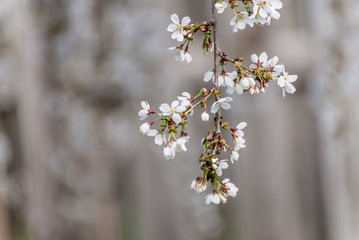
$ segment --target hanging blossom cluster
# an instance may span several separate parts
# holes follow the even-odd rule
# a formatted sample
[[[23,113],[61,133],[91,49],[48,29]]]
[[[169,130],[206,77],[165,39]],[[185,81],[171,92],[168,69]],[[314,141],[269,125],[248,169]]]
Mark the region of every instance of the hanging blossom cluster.
[[[265,51],[259,55],[254,54],[250,57],[252,64],[244,67],[244,57],[231,58],[224,52],[219,50],[215,41],[213,42],[211,38],[215,39],[216,19],[216,13],[221,14],[229,7],[233,10],[234,16],[230,22],[233,32],[244,29],[247,24],[252,27],[256,24],[263,25],[270,25],[272,19],[279,19],[280,15],[277,10],[282,8],[283,3],[279,0],[256,0],[242,1],[228,0],[228,2],[220,0],[212,0],[212,10],[214,19],[193,24],[188,16],[181,19],[175,14],[171,14],[171,22],[166,30],[172,33],[171,38],[182,43],[178,46],[168,48],[177,61],[189,63],[193,60],[188,48],[196,33],[202,33],[204,37],[202,49],[205,54],[213,52],[214,56],[214,68],[207,71],[203,77],[203,82],[211,82],[211,86],[202,88],[194,95],[184,92],[169,104],[165,102],[159,106],[159,111],[152,109],[147,101],[141,101],[142,108],[138,113],[140,120],[144,120],[151,116],[155,117],[151,121],[143,123],[140,127],[140,133],[154,138],[155,145],[163,146],[163,157],[168,160],[174,159],[178,152],[185,152],[190,138],[187,131],[188,127],[188,119],[196,109],[202,109],[200,118],[205,122],[213,118],[213,127],[202,140],[201,144],[203,149],[198,161],[202,172],[191,184],[191,188],[199,194],[207,189],[208,183],[212,183],[213,189],[205,198],[205,204],[211,204],[226,203],[228,198],[237,196],[238,188],[227,178],[220,180],[224,170],[229,167],[229,163],[234,164],[239,158],[240,149],[245,148],[244,129],[248,123],[243,122],[233,125],[223,120],[221,111],[231,109],[232,97],[222,95],[224,88],[227,95],[248,93],[252,95],[264,93],[270,82],[276,82],[281,89],[284,98],[286,93],[293,94],[296,90],[292,83],[297,80],[297,75],[289,75],[284,66],[277,57],[269,58]],[[226,68],[231,63],[233,71],[226,71]],[[228,132],[230,139],[224,139],[224,132]],[[220,157],[220,153],[227,154],[227,160]]]

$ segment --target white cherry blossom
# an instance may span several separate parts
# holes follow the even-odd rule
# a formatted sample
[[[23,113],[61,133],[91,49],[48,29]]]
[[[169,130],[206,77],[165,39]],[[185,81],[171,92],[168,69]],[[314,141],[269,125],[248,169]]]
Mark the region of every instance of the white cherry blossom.
[[[227,94],[232,94],[236,91],[238,94],[242,94],[244,91],[249,89],[251,85],[252,86],[255,86],[255,82],[253,78],[251,77],[245,77],[241,79],[239,83],[238,82],[234,83],[234,86],[228,86],[226,90]]]
[[[222,171],[223,169],[227,169],[229,166],[227,162],[229,160],[225,159],[223,161],[222,159],[219,163],[218,167],[216,168],[216,172],[218,176],[221,176],[222,175]]]
[[[156,142],[154,143],[160,146],[165,142],[166,142],[166,135],[163,133],[158,133],[155,137],[154,141]]]
[[[188,142],[189,136],[185,136],[187,137],[182,137],[176,140],[176,151],[179,152],[186,152],[187,150],[186,146],[184,145]]]
[[[202,122],[203,121],[209,121],[209,114],[207,113],[207,109],[205,109],[201,115]]]
[[[183,62],[185,59],[184,54],[184,50],[180,48],[176,47],[171,47],[166,50],[173,54],[176,60],[176,61],[181,62]]]
[[[171,17],[171,19],[173,23],[170,23],[168,26],[167,31],[172,32],[173,32],[171,36],[172,39],[176,39],[177,41],[182,42],[184,39],[184,35],[183,37],[184,32],[183,28],[189,24],[191,20],[188,16],[187,16],[181,19],[183,20],[181,22],[176,14],[172,14]]]
[[[280,65],[277,65],[278,61],[279,60],[277,56],[274,57],[265,62],[263,65],[264,68],[273,68],[277,66],[280,67]]]
[[[280,3],[282,3],[278,0],[265,1],[261,0],[253,0],[253,14],[249,17],[253,18],[257,18],[259,20],[266,19],[268,25],[270,24],[270,20],[271,18],[275,19],[279,19],[280,17],[280,13],[275,10],[281,8]],[[262,24],[261,20],[260,23]]]
[[[263,67],[268,65],[267,60],[268,62],[268,54],[267,56],[266,52],[261,53],[258,57],[256,54],[252,54],[251,57],[251,59],[254,64],[253,63],[250,67],[258,65],[258,66]]]
[[[233,161],[238,161],[239,157],[239,153],[236,151],[232,151],[230,159],[232,164],[235,162]]]
[[[243,137],[244,135],[243,129],[247,126],[247,123],[246,122],[243,122],[239,123],[235,128],[235,132],[234,130],[233,134],[239,137]]]
[[[219,87],[225,84],[227,86],[234,86],[234,79],[235,79],[237,75],[235,73],[235,75],[231,73],[223,72],[218,76],[218,85]]]
[[[180,113],[186,110],[186,108],[178,103],[180,102],[176,100],[171,103],[171,106],[170,106],[166,103],[161,104],[161,105],[159,108],[163,115],[166,116],[171,116],[173,120],[176,124],[179,124],[182,120]]]
[[[206,179],[200,177],[196,178],[196,179],[192,181],[191,186],[191,190],[192,188],[195,192],[200,193],[206,190],[208,184],[207,179]]]
[[[184,92],[183,91],[182,96],[179,96],[177,97],[180,102],[181,105],[185,107],[189,106],[191,105],[190,98],[191,100],[191,96],[188,92]]]
[[[228,6],[228,4],[224,1],[220,2],[217,2],[215,5],[216,10],[217,8],[217,13],[220,14],[224,12],[224,11]]]
[[[283,64],[282,67],[282,69],[283,75],[280,76],[277,81],[278,85],[282,88],[282,94],[284,99],[285,95],[286,92],[292,94],[296,91],[296,89],[292,83],[296,81],[298,77],[297,75],[289,75],[288,72],[285,72],[285,68]]]
[[[187,61],[185,62],[189,63],[193,60],[191,54],[186,50],[181,49],[183,48],[175,47],[171,47],[166,50],[170,52],[175,56],[176,61],[181,62]]]
[[[225,197],[232,196],[230,197],[234,197],[236,196],[239,189],[232,183],[231,184],[230,179],[227,178],[222,181],[224,189],[225,189],[224,194]]]
[[[255,19],[249,17],[248,13],[246,11],[240,12],[242,13],[237,14],[231,19],[230,24],[232,27],[232,32],[238,32],[238,30],[242,30],[245,29],[246,25],[247,24],[252,27],[253,27],[254,23],[255,23]]]
[[[191,55],[188,51],[184,51],[184,53],[183,57],[184,61],[187,61],[185,62],[189,63],[193,60]]]
[[[158,130],[156,129],[150,129],[146,134],[147,136],[154,137],[158,134]]]
[[[226,203],[227,201],[227,199],[221,194],[214,190],[212,194],[208,194],[205,198],[205,202],[208,206],[210,203],[219,204],[221,202]]]
[[[171,142],[164,148],[163,153],[164,156],[166,160],[170,160],[175,158],[177,143],[176,145],[176,141],[172,142]]]
[[[246,147],[245,144],[245,139],[241,138],[243,137],[238,137],[238,136],[234,138],[235,147],[234,148],[235,151],[239,151],[241,149]]]
[[[144,120],[149,116],[150,112],[150,106],[147,101],[143,101],[142,100],[141,105],[143,109],[141,109],[138,113],[139,118],[140,116],[140,120]]]
[[[233,99],[230,97],[224,97],[226,98],[222,98],[215,102],[213,104],[211,107],[211,113],[215,114],[219,109],[220,107],[225,110],[227,110],[231,108],[230,104],[227,102],[231,102]]]
[[[147,133],[150,129],[150,125],[151,126],[148,122],[144,123],[140,126],[140,131],[143,135]]]

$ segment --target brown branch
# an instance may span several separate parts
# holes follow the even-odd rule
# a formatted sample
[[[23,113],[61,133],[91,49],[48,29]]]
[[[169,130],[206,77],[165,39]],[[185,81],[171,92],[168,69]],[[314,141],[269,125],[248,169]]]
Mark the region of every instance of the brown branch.
[[[214,70],[215,82],[215,86],[218,90],[218,80],[217,61],[217,54],[218,56],[217,49],[217,19],[215,6],[216,2],[216,0],[212,0],[212,19],[211,23],[213,23],[213,34],[214,54]],[[220,122],[222,118],[220,110],[218,110],[214,118],[216,127],[216,134],[219,135],[220,135],[221,131],[220,130]],[[216,101],[220,100],[218,95],[215,95]]]
[[[218,56],[225,60],[234,64],[237,62],[239,62],[239,60],[233,59],[228,57],[225,53],[218,50]],[[252,70],[246,67],[242,66],[241,67],[249,72],[250,72],[255,75],[255,72]]]
[[[187,115],[189,113],[195,108],[200,105],[203,101],[202,99],[190,108],[185,111],[184,115]],[[215,85],[210,91],[210,93],[203,99],[207,100],[213,93],[216,89]]]

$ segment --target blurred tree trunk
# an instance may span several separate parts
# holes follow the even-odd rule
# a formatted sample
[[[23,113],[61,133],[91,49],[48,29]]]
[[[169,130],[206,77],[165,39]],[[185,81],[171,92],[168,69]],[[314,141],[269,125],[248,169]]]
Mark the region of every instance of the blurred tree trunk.
[[[17,67],[15,71],[17,106],[19,114],[20,135],[22,140],[23,174],[23,186],[25,194],[26,228],[31,238],[39,240],[58,239],[116,239],[119,232],[113,186],[113,159],[109,154],[109,145],[103,137],[105,116],[109,114],[105,107],[119,106],[118,96],[113,94],[95,95],[109,90],[118,89],[117,85],[112,88],[105,80],[101,82],[101,69],[96,67],[100,58],[102,64],[106,64],[106,46],[99,41],[105,38],[99,26],[104,12],[112,1],[78,1],[66,3],[59,1],[37,1],[16,0],[3,3],[7,11],[4,27],[9,37],[8,46],[12,48]],[[86,28],[88,35],[81,35],[79,28]],[[72,61],[71,65],[66,65],[65,60]],[[100,109],[96,103],[102,102]],[[71,55],[65,58],[60,54]]]
[[[8,213],[6,205],[3,200],[1,194],[0,196],[0,239],[3,240],[10,240],[10,231],[9,222]]]
[[[41,51],[43,39],[35,17],[33,4],[28,1],[15,1],[11,6],[12,21],[14,29],[14,51],[16,55],[19,68],[17,85],[18,87],[18,104],[20,120],[20,129],[22,141],[24,162],[24,187],[26,190],[26,205],[28,225],[36,239],[49,239],[54,237],[52,230],[56,225],[53,203],[53,179],[50,170],[50,153],[51,141],[49,137],[48,128],[49,123],[43,109],[44,96],[43,89],[45,78],[44,69],[46,69],[44,56]]]
[[[321,0],[316,2],[312,9],[321,9],[313,12],[313,20],[321,54],[315,76],[317,80],[313,87],[318,97],[320,126],[322,143],[321,148],[321,169],[324,177],[323,182],[326,209],[328,220],[328,233],[331,240],[359,240],[359,150],[358,146],[359,140],[359,109],[358,105],[359,97],[358,65],[359,59],[359,2],[355,0]]]

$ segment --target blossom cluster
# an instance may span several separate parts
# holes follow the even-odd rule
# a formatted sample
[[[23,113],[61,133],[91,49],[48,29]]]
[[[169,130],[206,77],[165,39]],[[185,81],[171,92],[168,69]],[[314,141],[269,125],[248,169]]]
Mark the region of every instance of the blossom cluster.
[[[218,14],[222,14],[229,5],[233,11],[234,15],[230,22],[233,32],[237,32],[246,28],[247,24],[252,28],[254,24],[263,25],[270,25],[272,19],[280,19],[280,14],[277,10],[282,9],[283,3],[279,0],[252,0],[242,1],[228,0],[229,3],[223,0],[217,0],[215,7]],[[211,40],[211,28],[212,24],[205,21],[200,24],[196,23],[190,24],[191,20],[187,15],[180,20],[177,14],[172,14],[171,17],[172,23],[169,24],[167,30],[172,33],[171,38],[182,43],[180,46],[167,48],[167,50],[174,54],[176,60],[180,62],[185,62],[189,63],[193,60],[189,50],[189,43],[194,40],[194,34],[199,30],[204,33],[204,37],[202,49],[205,54],[213,51],[213,43]]]
[[[212,95],[218,94],[215,87],[210,90],[203,89],[193,98],[189,93],[185,92],[170,104],[164,103],[159,106],[159,112],[151,109],[150,105],[145,101],[141,102],[142,109],[138,113],[140,120],[145,120],[152,115],[156,115],[159,117],[153,121],[143,123],[140,127],[141,133],[150,137],[154,137],[155,144],[160,145],[164,144],[163,153],[165,159],[169,160],[174,159],[177,152],[183,152],[187,151],[186,145],[189,139],[187,132],[187,117],[193,114],[193,109],[197,107],[205,108],[201,115],[202,121],[208,121],[209,117],[206,107],[207,99]],[[202,140],[203,151],[199,161],[203,172],[202,176],[193,181],[191,186],[193,190],[199,193],[206,190],[208,181],[212,183],[214,187],[212,194],[206,195],[206,203],[217,203],[221,202],[225,203],[229,196],[234,197],[239,189],[227,179],[220,181],[219,177],[222,176],[223,170],[228,168],[228,164],[226,159],[220,161],[216,154],[220,151],[231,151],[230,160],[232,164],[239,159],[239,150],[245,147],[244,133],[243,130],[248,124],[244,122],[239,123],[236,127],[230,129],[229,123],[221,121],[221,128],[230,132],[232,137],[233,147],[229,146],[220,134],[216,134],[215,129],[209,132],[206,137]],[[229,97],[220,98],[212,104],[210,112],[215,115],[220,109],[229,110],[231,107],[229,103],[233,100]],[[159,128],[152,127],[157,121]]]
[[[277,10],[282,9],[283,3],[279,0],[260,0],[242,1],[228,0],[231,8],[232,8],[234,15],[229,24],[232,26],[232,31],[235,32],[245,29],[246,24],[253,28],[254,24],[265,25],[265,24],[270,25],[273,18],[277,20],[280,18],[280,14]],[[218,14],[223,13],[228,6],[227,2],[220,0],[218,0],[215,5]]]
[[[190,24],[191,20],[187,15],[180,20],[177,14],[172,14],[170,18],[172,22],[168,25],[167,30],[172,33],[171,38],[182,43],[176,47],[171,47],[166,50],[174,54],[176,60],[180,62],[185,62],[189,63],[192,61],[192,57],[189,51],[189,46],[190,42],[194,41],[194,34],[199,31],[204,34],[204,38],[202,48],[204,54],[208,53],[213,51],[213,43],[211,39],[211,29],[210,27],[214,24],[204,21],[200,23],[194,23]]]
[[[161,104],[159,108],[160,112],[152,110],[148,102],[144,101],[141,102],[142,109],[138,113],[140,120],[145,120],[149,115],[155,114],[160,117],[152,121],[143,123],[140,127],[140,132],[145,135],[152,137],[154,137],[155,144],[160,146],[164,144],[163,152],[164,156],[167,160],[174,159],[176,152],[183,152],[187,151],[186,144],[189,139],[186,128],[187,124],[187,114],[191,114],[191,109],[194,98],[191,97],[189,93],[185,92],[181,94],[183,96],[178,96],[177,100],[174,100],[170,105],[166,103]],[[159,122],[159,129],[151,128],[155,122]],[[180,137],[177,136],[180,129]]]
[[[258,56],[255,54],[251,55],[252,64],[247,68],[242,65],[243,58],[241,59],[234,60],[227,58],[224,54],[219,54],[222,58],[222,71],[218,78],[218,86],[226,87],[226,94],[232,94],[235,92],[241,94],[247,91],[253,95],[254,94],[265,93],[265,90],[268,86],[269,81],[273,80],[277,82],[278,86],[282,88],[282,94],[285,98],[285,92],[292,94],[297,90],[292,83],[297,80],[298,75],[289,75],[289,73],[285,71],[285,67],[282,63],[278,64],[279,58],[276,56],[268,60],[268,54],[264,52]],[[214,77],[213,68],[204,74],[203,81],[207,82],[211,80],[214,81]],[[226,72],[224,69],[224,65],[229,61],[234,63],[236,70],[231,72]],[[259,82],[259,89],[256,83]]]
[[[144,123],[140,127],[140,133],[154,138],[155,145],[163,145],[163,157],[168,160],[174,159],[178,152],[186,152],[190,137],[187,132],[188,124],[188,117],[193,115],[195,109],[203,109],[200,116],[203,122],[209,121],[212,113],[213,121],[213,129],[207,132],[201,143],[203,149],[198,161],[202,172],[191,184],[191,188],[198,193],[206,191],[209,183],[214,187],[211,192],[205,196],[205,204],[211,204],[226,203],[228,198],[237,196],[238,188],[227,178],[221,180],[224,170],[229,167],[229,162],[233,164],[239,160],[241,149],[246,148],[243,129],[247,126],[247,122],[241,122],[234,126],[228,122],[224,121],[220,111],[231,109],[232,98],[228,96],[222,96],[222,88],[229,95],[234,93],[241,94],[248,92],[253,95],[261,92],[264,94],[271,81],[275,81],[282,90],[283,98],[286,93],[293,94],[296,90],[293,84],[297,79],[297,75],[289,75],[284,66],[276,56],[271,58],[264,52],[259,55],[252,54],[250,58],[252,63],[248,67],[244,66],[244,58],[229,58],[227,54],[215,48],[211,39],[216,21],[204,21],[200,23],[191,23],[191,19],[186,16],[181,19],[175,14],[171,14],[172,23],[168,25],[167,31],[171,32],[171,38],[182,43],[177,47],[171,47],[166,50],[174,54],[176,61],[189,63],[193,60],[189,50],[190,42],[194,41],[194,34],[199,31],[204,34],[202,49],[204,53],[214,52],[215,67],[204,74],[203,81],[213,83],[208,90],[204,87],[193,96],[189,92],[184,92],[169,104],[165,102],[159,106],[159,111],[151,109],[150,104],[146,101],[141,102],[142,109],[138,113],[140,120],[145,120],[151,116],[155,119]],[[228,0],[228,4],[225,0],[216,0],[212,8],[214,15],[216,10],[218,14],[222,13],[230,6],[235,15],[230,22],[233,32],[244,29],[247,24],[252,27],[256,24],[262,25],[271,23],[271,19],[279,19],[280,15],[277,10],[282,8],[283,3],[279,0]],[[235,71],[226,71],[226,64],[233,64]],[[220,158],[221,153],[227,153],[227,159]],[[229,140],[224,138],[223,132],[230,136]],[[210,96],[214,100],[210,105]]]

